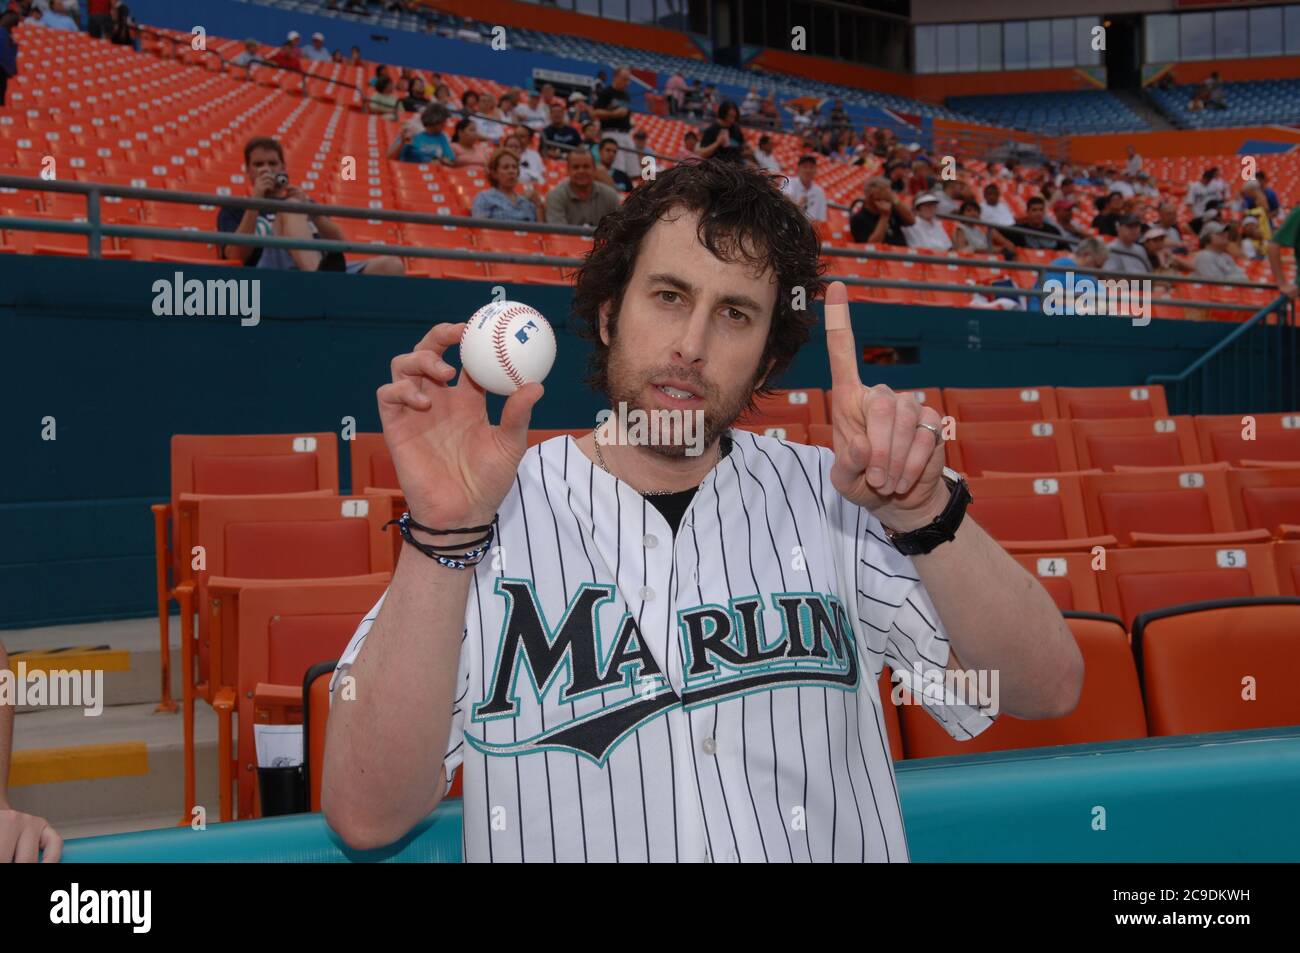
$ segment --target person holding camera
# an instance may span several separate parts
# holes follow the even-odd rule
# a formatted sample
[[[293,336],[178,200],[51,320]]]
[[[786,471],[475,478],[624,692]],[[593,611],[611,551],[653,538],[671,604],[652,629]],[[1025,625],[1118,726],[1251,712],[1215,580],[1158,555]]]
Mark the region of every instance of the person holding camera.
[[[312,249],[265,248],[248,245],[223,245],[218,248],[220,258],[250,267],[284,270],[319,271],[345,271],[353,274],[382,275],[403,275],[406,267],[400,258],[384,255],[348,264],[341,252],[322,252]],[[347,241],[344,231],[325,214],[291,213],[220,207],[216,226],[220,232],[239,234]],[[275,138],[255,137],[245,144],[245,171],[253,198],[306,202],[312,201],[288,176],[282,145]]]

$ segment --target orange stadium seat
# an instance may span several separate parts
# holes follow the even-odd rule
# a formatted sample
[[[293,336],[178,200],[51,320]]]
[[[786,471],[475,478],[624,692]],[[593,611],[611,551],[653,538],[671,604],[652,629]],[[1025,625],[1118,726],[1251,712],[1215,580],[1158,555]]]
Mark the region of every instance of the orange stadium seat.
[[[1230,470],[1227,474],[1228,490],[1236,524],[1242,528],[1263,529],[1278,537],[1289,538],[1300,538],[1300,467],[1267,469],[1259,468]]]
[[[949,414],[960,422],[979,422],[1052,419],[1058,417],[1054,388],[1047,386],[1030,387],[988,388],[945,388],[943,392],[945,406]]]
[[[1150,734],[1161,736],[1300,725],[1300,692],[1293,690],[1300,675],[1300,597],[1275,597],[1249,600],[1233,600],[1162,609],[1140,615],[1133,626],[1133,647],[1142,676]]]
[[[1104,611],[1129,621],[1146,612],[1166,607],[1204,601],[1278,595],[1272,544],[1249,544],[1240,546],[1187,546],[1113,550],[1108,553],[1105,571],[1097,574]]]
[[[970,740],[958,741],[949,736],[918,704],[900,705],[905,749],[909,758],[952,756],[994,751],[1104,742],[1147,737],[1147,726],[1142,695],[1127,632],[1117,617],[1092,613],[1071,613],[1065,618],[1083,656],[1085,667],[1084,686],[1076,709],[1063,718],[1026,720],[1001,712],[993,725]]]
[[[1056,551],[1033,554],[1015,554],[1014,558],[1041,584],[1062,611],[1095,612],[1102,611],[1097,578],[1098,572],[1092,568],[1096,558],[1088,553]]]
[[[532,429],[528,430],[527,445],[531,447],[555,437],[568,435],[576,439],[593,432],[594,426],[589,428],[565,429]]]
[[[1108,535],[1093,536],[1089,534],[1079,476],[1027,476],[969,477],[968,484],[974,501],[969,510],[971,516],[1009,552],[1088,551],[1097,546],[1109,547],[1117,544],[1116,538]]]
[[[1300,412],[1281,414],[1241,414],[1196,416],[1195,423],[1202,458],[1206,460],[1222,460],[1241,467],[1245,460],[1259,461],[1300,462]],[[1247,432],[1247,418],[1254,418],[1254,439],[1244,439]]]
[[[382,529],[392,513],[390,500],[387,496],[297,497],[264,495],[212,497],[199,500],[195,543],[203,548],[207,567],[175,589],[181,608],[182,675],[185,753],[185,798],[187,816],[194,804],[194,703],[201,697],[218,711],[218,747],[222,820],[231,818],[233,682],[238,672],[238,599],[243,588],[270,581],[363,577],[393,572],[393,550]]]
[[[1083,476],[1082,484],[1089,527],[1096,533],[1108,533],[1118,538],[1122,545],[1223,545],[1266,541],[1269,537],[1268,530],[1248,529],[1235,521],[1229,497],[1227,471],[1210,467],[1188,467],[1129,471]]]
[[[1164,388],[1160,385],[1144,385],[1131,387],[1056,387],[1056,400],[1061,417],[1075,419],[1094,419],[1144,417],[1167,418],[1168,412]]]
[[[1071,421],[1055,420],[999,421],[956,424],[954,439],[947,444],[950,466],[971,475],[980,476],[987,470],[1015,473],[1048,473],[1076,470],[1077,464],[1070,429]]]
[[[237,772],[237,815],[240,819],[260,816],[254,724],[295,724],[301,719],[303,703],[302,684],[307,671],[320,660],[340,656],[366,613],[371,610],[385,591],[389,576],[383,573],[366,582],[314,581],[243,588],[238,599],[239,666],[235,697],[238,715]]]
[[[824,392],[816,388],[801,389],[781,389],[755,399],[757,413],[742,416],[741,423],[767,424],[788,423],[810,424],[827,422],[827,400]]]
[[[1072,421],[1076,454],[1080,467],[1110,469],[1118,465],[1154,467],[1186,466],[1202,463],[1197,446],[1192,417],[1177,416],[1165,418],[1128,418]]]
[[[808,427],[808,442],[813,445],[825,447],[833,449],[833,425],[828,423],[826,424],[810,424]]]
[[[1300,596],[1300,540],[1277,541],[1274,545],[1274,556],[1277,573],[1278,590],[1281,594]]]
[[[255,435],[174,435],[171,440],[171,501],[151,506],[154,524],[156,601],[159,619],[162,678],[160,710],[176,710],[171,695],[169,623],[169,604],[176,586],[192,579],[191,550],[196,533],[194,505],[199,497],[218,495],[338,493],[337,437],[331,432],[316,433]]]
[[[808,427],[800,423],[786,422],[754,423],[737,422],[736,428],[784,440],[788,442],[804,444],[809,443]]]

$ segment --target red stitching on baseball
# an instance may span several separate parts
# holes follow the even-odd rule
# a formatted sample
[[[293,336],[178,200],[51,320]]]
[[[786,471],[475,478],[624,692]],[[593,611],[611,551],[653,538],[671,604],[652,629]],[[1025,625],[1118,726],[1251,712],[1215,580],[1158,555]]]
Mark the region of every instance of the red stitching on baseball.
[[[495,318],[493,332],[493,347],[499,362],[508,379],[518,387],[523,386],[526,382],[511,361],[506,350],[505,335],[506,328],[513,317],[526,314],[533,309],[517,306],[505,310]]]

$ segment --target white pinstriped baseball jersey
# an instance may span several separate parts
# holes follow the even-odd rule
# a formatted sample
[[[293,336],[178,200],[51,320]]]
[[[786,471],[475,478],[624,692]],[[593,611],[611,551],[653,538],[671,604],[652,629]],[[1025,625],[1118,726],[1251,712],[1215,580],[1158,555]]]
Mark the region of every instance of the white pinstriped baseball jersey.
[[[463,770],[465,860],[479,861],[907,861],[908,852],[877,684],[883,664],[909,672],[943,670],[950,651],[944,629],[911,561],[889,545],[876,518],[840,497],[830,484],[831,451],[732,430],[733,449],[703,480],[676,533],[648,499],[592,463],[569,437],[555,437],[525,452],[514,487],[500,507],[499,560],[479,563],[468,599],[450,741],[443,761],[448,775]],[[926,708],[954,738],[969,738],[993,723],[990,717],[949,697]],[[363,644],[379,605],[360,626],[339,665],[350,665]]]

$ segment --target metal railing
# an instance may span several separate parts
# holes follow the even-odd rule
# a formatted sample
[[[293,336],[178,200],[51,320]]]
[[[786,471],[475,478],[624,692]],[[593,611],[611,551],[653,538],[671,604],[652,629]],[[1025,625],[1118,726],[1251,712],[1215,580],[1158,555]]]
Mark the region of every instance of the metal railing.
[[[1148,376],[1147,383],[1164,385],[1171,412],[1181,414],[1253,412],[1287,412],[1300,409],[1300,332],[1297,328],[1296,309],[1291,299],[1281,296],[1231,332],[1180,373]]]
[[[224,207],[412,224],[553,234],[592,235],[592,227],[507,221],[396,210],[342,206],[115,185],[0,175],[0,189],[81,194],[87,198],[86,221],[73,221],[15,217],[1,219],[4,229],[87,236],[89,258],[103,258],[103,239],[115,238],[169,241],[206,245],[230,245],[493,263],[574,267],[582,264],[582,259],[564,256],[483,251],[344,240],[316,239],[104,223],[101,204],[105,196],[154,202]],[[1044,298],[1051,293],[1039,287],[1007,287],[869,277],[831,272],[825,277],[859,287],[968,294],[1023,300]],[[984,268],[994,271],[1025,270],[1041,273],[1051,269],[1051,264],[824,247],[821,254],[827,259],[861,259]],[[1077,267],[1072,272],[1127,281],[1148,277],[1154,282],[1213,284],[1249,289],[1272,288],[1268,285],[1168,276],[1145,276]],[[1258,305],[1193,299],[1152,297],[1151,305],[1255,312]],[[239,266],[239,262],[215,260],[211,264]]]

